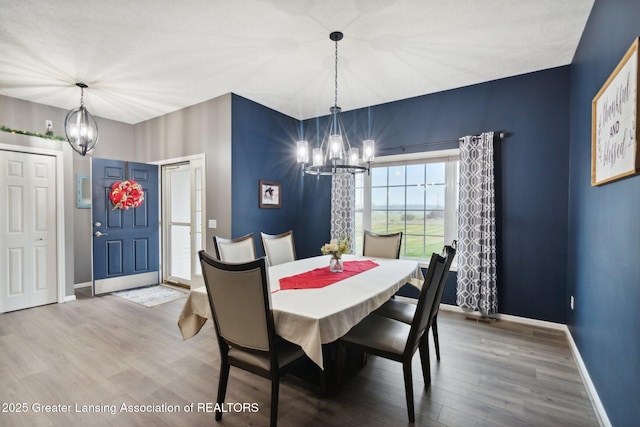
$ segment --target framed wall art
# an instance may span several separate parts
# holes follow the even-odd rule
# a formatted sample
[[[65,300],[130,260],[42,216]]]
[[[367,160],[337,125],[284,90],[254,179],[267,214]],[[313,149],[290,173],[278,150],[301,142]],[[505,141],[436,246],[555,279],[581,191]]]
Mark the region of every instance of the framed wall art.
[[[261,180],[259,182],[259,208],[281,208],[281,182]]]
[[[600,185],[636,174],[640,171],[640,155],[638,151],[637,140],[639,135],[637,126],[639,106],[638,101],[638,48],[640,38],[637,37],[620,62],[592,101],[592,161],[591,186]]]

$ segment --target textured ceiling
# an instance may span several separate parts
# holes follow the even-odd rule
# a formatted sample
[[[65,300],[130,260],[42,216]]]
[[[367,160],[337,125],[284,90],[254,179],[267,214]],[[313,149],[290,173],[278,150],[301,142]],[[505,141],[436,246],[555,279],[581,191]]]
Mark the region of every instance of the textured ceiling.
[[[344,39],[339,43],[338,84],[338,105],[349,110],[554,67],[570,64],[594,0],[151,0],[46,0],[0,0],[0,94],[68,109],[78,107],[80,94],[75,82],[87,83],[85,105],[94,115],[133,124],[232,92],[301,120],[326,114],[333,103],[334,45],[328,38],[330,31],[343,31]]]

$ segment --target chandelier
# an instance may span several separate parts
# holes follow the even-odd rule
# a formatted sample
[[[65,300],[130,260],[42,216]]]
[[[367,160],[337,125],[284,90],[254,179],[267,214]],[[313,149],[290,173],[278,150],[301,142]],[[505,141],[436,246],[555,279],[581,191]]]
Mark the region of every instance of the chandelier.
[[[69,111],[65,119],[65,131],[67,139],[73,149],[81,155],[84,156],[95,148],[98,140],[98,129],[97,124],[94,118],[84,106],[84,89],[89,87],[83,83],[75,83],[81,90],[80,107],[74,109]]]
[[[301,166],[305,173],[317,176],[369,172],[370,164],[374,159],[374,140],[364,140],[362,146],[362,157],[360,157],[360,149],[350,145],[341,116],[341,108],[337,105],[338,91],[338,41],[342,40],[343,32],[332,32],[329,37],[335,44],[335,53],[334,104],[330,109],[329,122],[320,146],[312,149],[311,164],[309,164],[309,141],[297,141],[297,161]]]

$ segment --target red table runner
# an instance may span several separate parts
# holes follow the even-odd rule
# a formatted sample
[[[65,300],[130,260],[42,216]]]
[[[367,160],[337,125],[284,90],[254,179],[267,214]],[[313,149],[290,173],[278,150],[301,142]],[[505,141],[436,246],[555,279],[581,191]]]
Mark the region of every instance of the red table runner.
[[[280,290],[305,289],[313,289],[325,287],[332,284],[371,269],[379,265],[372,260],[364,260],[362,261],[345,261],[343,264],[343,272],[339,273],[330,272],[329,266],[315,269],[310,271],[280,279]]]

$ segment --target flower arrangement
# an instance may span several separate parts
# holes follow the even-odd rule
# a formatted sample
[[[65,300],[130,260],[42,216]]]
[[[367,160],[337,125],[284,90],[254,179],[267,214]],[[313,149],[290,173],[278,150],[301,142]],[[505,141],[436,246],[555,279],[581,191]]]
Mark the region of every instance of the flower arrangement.
[[[326,255],[330,254],[334,258],[340,259],[342,255],[350,252],[350,238],[344,239],[333,239],[321,247],[321,252]]]
[[[127,210],[130,208],[138,208],[144,201],[144,192],[142,186],[134,180],[127,180],[123,181],[117,181],[112,185],[109,197],[114,206],[114,209],[120,209]]]

